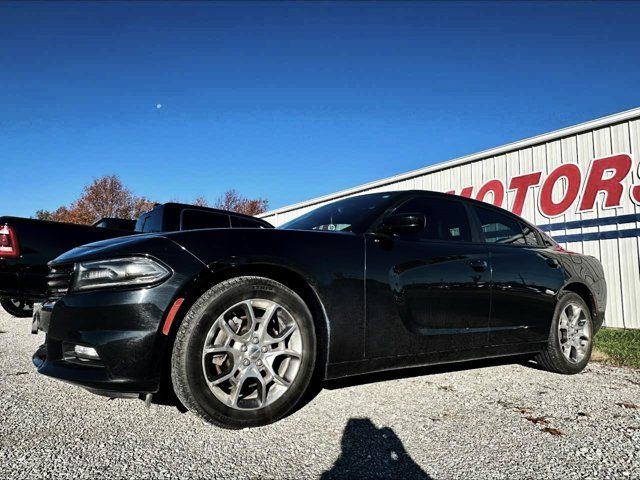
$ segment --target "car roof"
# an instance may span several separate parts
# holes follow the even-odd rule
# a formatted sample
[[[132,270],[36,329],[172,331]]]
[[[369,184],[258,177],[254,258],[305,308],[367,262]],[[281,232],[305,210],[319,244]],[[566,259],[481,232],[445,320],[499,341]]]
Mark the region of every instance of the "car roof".
[[[536,226],[520,216],[510,211],[492,204],[479,200],[454,194],[427,190],[409,190],[392,192],[387,193],[398,193],[402,197],[409,197],[417,195],[426,195],[453,199],[498,212],[512,217],[534,229],[539,230]],[[386,193],[388,192],[378,192],[381,193]]]

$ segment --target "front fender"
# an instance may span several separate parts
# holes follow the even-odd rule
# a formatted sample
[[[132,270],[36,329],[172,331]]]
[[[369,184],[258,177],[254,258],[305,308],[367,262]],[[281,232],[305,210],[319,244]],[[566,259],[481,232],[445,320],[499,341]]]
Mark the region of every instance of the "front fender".
[[[220,229],[176,233],[166,235],[208,266],[213,277],[224,278],[223,272],[253,272],[257,269],[290,272],[304,281],[317,297],[326,317],[329,340],[328,363],[337,363],[364,359],[364,239],[362,235],[333,232],[257,229]]]

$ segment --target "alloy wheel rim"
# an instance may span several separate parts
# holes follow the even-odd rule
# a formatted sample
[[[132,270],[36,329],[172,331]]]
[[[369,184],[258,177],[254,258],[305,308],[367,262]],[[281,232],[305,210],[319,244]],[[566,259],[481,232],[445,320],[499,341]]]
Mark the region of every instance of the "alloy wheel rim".
[[[576,364],[581,362],[588,353],[592,338],[590,322],[588,321],[586,313],[581,306],[576,303],[571,302],[565,306],[560,316],[558,324],[558,337],[561,350],[565,358],[570,362]]]
[[[302,339],[299,326],[293,315],[285,308],[279,304],[270,300],[257,298],[240,302],[229,308],[216,319],[206,337],[202,351],[202,366],[206,382],[215,397],[229,407],[242,410],[254,410],[261,409],[273,403],[288,390],[298,373],[302,358]]]

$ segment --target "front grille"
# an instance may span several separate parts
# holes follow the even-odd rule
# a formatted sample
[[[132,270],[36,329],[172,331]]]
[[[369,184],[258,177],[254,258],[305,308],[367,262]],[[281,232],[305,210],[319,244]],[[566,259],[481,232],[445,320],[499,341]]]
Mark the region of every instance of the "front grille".
[[[65,265],[59,265],[51,266],[47,278],[48,293],[47,295],[49,299],[54,299],[59,298],[65,295],[70,287],[74,270],[74,264],[67,264]]]

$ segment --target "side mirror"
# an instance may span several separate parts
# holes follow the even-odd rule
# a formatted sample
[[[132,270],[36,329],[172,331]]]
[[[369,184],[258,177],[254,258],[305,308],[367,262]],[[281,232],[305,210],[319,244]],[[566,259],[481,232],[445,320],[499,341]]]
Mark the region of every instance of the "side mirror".
[[[393,214],[385,218],[379,225],[377,229],[378,233],[393,234],[412,234],[422,232],[426,225],[426,219],[424,214],[418,213],[402,213],[400,214]]]

